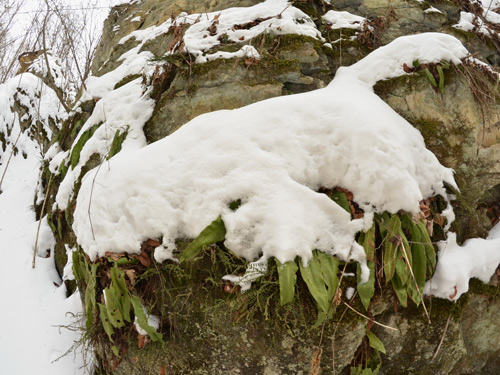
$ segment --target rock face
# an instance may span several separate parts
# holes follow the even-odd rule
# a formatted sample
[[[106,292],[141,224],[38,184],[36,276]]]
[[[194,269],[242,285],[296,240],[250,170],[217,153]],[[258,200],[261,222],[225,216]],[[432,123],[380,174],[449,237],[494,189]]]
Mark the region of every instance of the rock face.
[[[287,33],[262,33],[240,43],[221,36],[218,44],[204,51],[205,55],[238,52],[243,45],[252,46],[259,55],[258,59],[249,55],[218,58],[202,63],[196,62],[197,56],[179,48],[179,35],[183,36],[188,26],[179,23],[144,43],[138,36],[122,40],[133,32],[159,26],[183,12],[190,14],[217,12],[232,7],[248,7],[263,2],[256,0],[143,0],[114,7],[104,26],[104,34],[93,63],[93,74],[98,77],[111,73],[124,64],[123,54],[140,45],[141,52],[148,52],[151,69],[135,72],[116,83],[115,90],[142,76],[144,94],[154,99],[154,112],[143,128],[148,144],[167,136],[198,115],[221,109],[232,109],[272,97],[309,91],[328,85],[339,67],[353,64],[373,50],[403,35],[425,32],[444,32],[458,37],[475,57],[490,65],[483,65],[472,59],[457,67],[440,65],[441,72],[430,62],[415,62],[415,67],[406,67],[412,74],[377,83],[374,89],[376,93],[423,134],[427,147],[434,152],[442,164],[455,170],[459,189],[455,206],[456,220],[453,228],[461,241],[474,237],[485,237],[500,214],[500,100],[497,75],[492,69],[500,67],[498,27],[491,24],[491,35],[460,30],[452,26],[460,22],[460,11],[481,13],[467,1],[431,1],[344,0],[340,1],[304,0],[292,3],[311,19],[323,38]],[[93,340],[101,372],[111,374],[317,374],[321,373],[360,374],[362,368],[372,368],[362,374],[383,374],[497,374],[499,368],[500,340],[498,285],[476,285],[456,303],[434,299],[424,301],[430,311],[430,324],[421,307],[402,308],[390,287],[379,284],[369,312],[354,296],[353,309],[394,329],[385,329],[341,304],[324,326],[312,330],[316,315],[315,306],[303,282],[297,284],[298,301],[290,307],[282,307],[276,302],[279,288],[275,273],[247,294],[235,293],[220,277],[235,271],[227,268],[233,260],[212,245],[201,260],[180,267],[170,264],[144,266],[140,274],[127,268],[127,282],[135,288],[145,305],[162,318],[161,329],[165,344],[147,342],[132,326],[121,329],[112,346],[101,326],[91,328],[87,334]],[[58,136],[61,149],[74,155],[76,134],[94,113],[97,98],[79,103]],[[66,246],[76,246],[76,238],[71,229],[71,203],[66,210],[53,210],[49,219],[58,234],[57,252],[60,272],[66,261]],[[105,259],[95,262],[94,282],[81,278],[78,282],[86,303],[92,302],[89,295],[108,286],[110,266]],[[344,11],[367,18],[368,22],[349,28],[337,28],[321,17],[331,10]],[[84,174],[101,162],[95,153],[72,183],[76,194]],[[386,353],[368,339],[367,332],[374,332],[384,345]],[[263,20],[259,19],[236,27],[250,29]],[[61,184],[63,173],[59,170],[54,184]],[[355,282],[346,277],[345,286],[355,286]],[[97,310],[91,314],[97,321],[102,317]],[[50,196],[47,205],[52,208],[55,197]],[[436,232],[433,241],[441,239]]]

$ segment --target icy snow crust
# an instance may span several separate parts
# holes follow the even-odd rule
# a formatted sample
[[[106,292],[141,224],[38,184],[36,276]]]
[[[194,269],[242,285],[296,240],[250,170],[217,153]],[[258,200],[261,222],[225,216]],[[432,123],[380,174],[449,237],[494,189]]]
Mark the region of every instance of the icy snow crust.
[[[225,245],[237,254],[249,260],[265,260],[273,256],[283,263],[300,256],[306,263],[315,248],[343,259],[360,261],[367,277],[364,251],[354,240],[355,234],[372,226],[373,212],[405,210],[418,213],[420,199],[438,194],[447,197],[442,181],[455,186],[452,171],[442,166],[425,145],[421,134],[373,93],[372,85],[378,80],[403,74],[402,63],[411,64],[414,60],[427,61],[447,60],[457,63],[468,53],[456,38],[444,34],[430,33],[401,38],[377,50],[353,66],[339,69],[335,78],[327,88],[307,93],[270,99],[238,109],[213,112],[197,117],[166,138],[136,151],[120,153],[110,160],[109,167],[91,171],[85,176],[77,201],[73,227],[79,243],[92,259],[103,256],[106,251],[137,253],[143,240],[163,237],[163,246],[156,249],[155,257],[159,261],[172,257],[176,238],[193,238],[221,214],[227,229]],[[351,220],[350,215],[326,196],[315,191],[321,186],[346,188],[354,192],[354,198],[366,212],[364,219]],[[242,199],[242,205],[234,212],[227,208],[230,202]]]

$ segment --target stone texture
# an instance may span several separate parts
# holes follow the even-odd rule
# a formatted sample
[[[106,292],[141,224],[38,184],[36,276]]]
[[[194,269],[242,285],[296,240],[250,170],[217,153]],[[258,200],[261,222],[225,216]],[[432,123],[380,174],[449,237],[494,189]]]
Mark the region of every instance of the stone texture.
[[[165,137],[196,116],[216,110],[237,108],[267,98],[313,90],[329,84],[339,66],[355,63],[373,49],[403,35],[432,31],[452,33],[483,60],[498,66],[500,54],[493,44],[472,34],[456,31],[450,27],[458,21],[460,9],[454,2],[440,0],[431,3],[443,13],[424,13],[429,4],[403,0],[343,0],[334,2],[337,10],[346,10],[372,19],[374,27],[363,42],[347,39],[355,34],[352,30],[325,30],[320,15],[330,8],[321,1],[298,1],[293,4],[312,16],[327,41],[333,42],[342,35],[346,39],[330,48],[308,37],[263,35],[251,41],[263,58],[259,62],[242,59],[217,60],[204,64],[187,63],[187,56],[176,55],[156,63],[167,75],[152,87],[151,95],[156,101],[155,112],[144,128],[147,140],[152,142]],[[96,342],[96,352],[103,369],[110,374],[171,374],[308,374],[321,332],[310,329],[315,315],[314,305],[304,303],[307,312],[300,323],[291,327],[282,322],[283,317],[273,314],[261,315],[249,323],[229,306],[231,299],[221,292],[218,274],[205,284],[184,284],[182,278],[166,286],[163,279],[149,285],[140,294],[164,320],[165,348],[152,343],[139,350],[133,329],[120,339],[127,341],[127,350],[121,353],[119,362],[111,354],[107,341]],[[379,83],[374,89],[389,105],[421,131],[427,145],[444,165],[454,169],[461,192],[457,192],[455,231],[461,240],[477,236],[485,236],[491,225],[484,207],[500,201],[500,105],[498,100],[483,106],[474,98],[474,91],[458,69],[446,70],[445,92],[436,92],[422,72]],[[462,297],[457,304],[440,300],[425,301],[431,312],[431,324],[425,318],[422,308],[410,307],[404,310],[396,304],[390,288],[382,288],[370,312],[376,320],[396,328],[394,332],[375,326],[370,328],[384,343],[388,353],[382,356],[381,374],[486,374],[498,374],[500,341],[498,289],[491,286]],[[261,1],[195,0],[146,0],[129,5],[121,5],[113,9],[104,27],[104,34],[93,64],[93,74],[101,75],[117,67],[120,55],[138,43],[132,39],[120,46],[117,42],[132,31],[159,24],[182,11],[193,12],[216,11],[231,6],[250,6]],[[349,310],[344,316],[342,307],[325,327],[321,347],[321,374],[332,373],[332,362],[338,374],[348,374],[353,359],[370,354],[366,342],[366,321]],[[145,44],[143,48],[159,57],[167,52],[172,36],[167,33]],[[57,246],[61,255],[64,242],[75,241],[70,228],[65,228],[66,232]],[[206,275],[211,266],[191,268],[190,273]],[[219,45],[214,50],[234,51],[241,45]],[[129,22],[133,17],[141,17],[139,22]],[[366,313],[358,302],[357,310]],[[304,284],[296,288],[303,291]]]

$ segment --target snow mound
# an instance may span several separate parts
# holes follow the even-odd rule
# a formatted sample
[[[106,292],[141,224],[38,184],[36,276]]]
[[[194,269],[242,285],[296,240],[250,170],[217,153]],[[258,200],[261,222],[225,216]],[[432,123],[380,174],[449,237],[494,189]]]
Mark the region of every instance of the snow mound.
[[[494,236],[487,239],[474,238],[466,241],[463,246],[459,246],[456,241],[456,234],[449,232],[447,241],[442,241],[438,244],[439,250],[437,267],[432,279],[426,283],[425,294],[456,301],[462,294],[467,292],[469,288],[469,280],[474,277],[485,283],[489,282],[500,262],[500,237],[498,234],[499,225]]]
[[[106,251],[136,253],[146,238],[163,238],[163,245],[156,249],[155,257],[159,261],[173,257],[176,238],[195,238],[209,224],[221,214],[227,230],[225,245],[238,255],[250,261],[260,257],[264,260],[274,256],[283,264],[299,256],[307,263],[314,248],[343,259],[357,260],[367,272],[364,250],[354,241],[355,234],[371,226],[374,212],[405,210],[418,213],[420,199],[438,194],[447,197],[443,182],[456,186],[450,169],[443,167],[425,145],[421,134],[374,94],[370,83],[376,78],[388,78],[403,73],[400,64],[418,59],[429,61],[450,60],[457,63],[467,52],[454,37],[433,33],[400,38],[351,67],[340,69],[335,79],[327,88],[307,93],[270,99],[235,110],[218,111],[198,116],[168,137],[138,150],[120,153],[111,159],[108,167],[91,171],[85,176],[77,200],[73,227],[79,243],[92,259],[103,256]],[[351,220],[350,215],[325,195],[315,192],[322,186],[348,188],[366,213],[363,219]],[[227,206],[238,198],[243,203],[235,212]],[[372,78],[365,77],[367,70],[372,72]],[[437,43],[441,48],[428,48]]]

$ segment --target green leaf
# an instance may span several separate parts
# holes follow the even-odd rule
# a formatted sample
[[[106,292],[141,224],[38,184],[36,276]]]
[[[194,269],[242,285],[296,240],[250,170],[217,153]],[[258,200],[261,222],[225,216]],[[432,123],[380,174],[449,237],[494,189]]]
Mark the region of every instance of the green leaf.
[[[85,131],[80,137],[76,143],[73,147],[71,151],[70,160],[70,164],[73,170],[76,166],[77,166],[80,158],[80,154],[82,149],[88,140],[89,140],[100,125],[99,123],[99,125],[95,125]]]
[[[372,262],[375,258],[375,238],[376,232],[375,223],[367,232],[363,233],[360,234],[364,235],[361,237],[359,242],[363,247],[365,251],[367,260]]]
[[[417,286],[422,294],[425,286],[426,278],[426,270],[427,266],[425,246],[415,242],[412,246],[412,253],[413,267],[412,267],[416,282]],[[412,299],[418,304],[416,300],[417,298],[420,302],[420,297],[417,290],[417,295],[412,295]]]
[[[119,152],[121,151],[123,141],[124,141],[128,134],[129,126],[127,126],[124,131],[120,133],[120,129],[118,129],[115,133],[110,149],[106,158],[108,160]]]
[[[339,261],[334,257],[325,253],[317,250],[313,252],[319,261],[324,283],[327,285],[328,291],[328,299],[330,302],[333,298],[337,289],[339,281],[338,274]]]
[[[345,193],[340,191],[335,190],[334,189],[330,195],[330,198],[341,207],[345,209],[350,215],[351,213],[350,206],[347,198]]]
[[[415,60],[414,60],[412,64],[414,68],[415,67],[416,68],[420,66],[421,65],[418,59],[417,59]]]
[[[410,272],[406,263],[404,259],[404,255],[402,249],[399,249],[396,255],[395,270],[401,281],[402,285],[406,285],[408,280],[410,277]]]
[[[323,279],[320,262],[313,251],[313,257],[309,262],[307,267],[304,267],[301,261],[299,261],[299,266],[301,275],[316,303],[318,310],[318,319],[312,328],[314,328],[321,324],[326,317],[326,315],[330,301],[329,298],[329,294]]]
[[[367,265],[370,271],[369,280],[361,285],[361,268],[359,264],[357,264],[357,290],[364,308],[368,311],[370,301],[374,294],[375,288],[375,263],[372,261],[367,261]]]
[[[91,328],[94,320],[93,315],[94,310],[97,308],[96,296],[96,292],[97,270],[100,264],[91,264],[91,271],[89,277],[86,281],[87,285],[85,292],[84,300],[86,308],[86,315],[87,319],[86,326],[88,332]]]
[[[112,281],[111,286],[114,296],[118,301],[118,307],[122,314],[123,319],[131,323],[130,310],[131,307],[130,302],[130,294],[125,281],[124,272],[118,268],[116,262],[111,270],[111,277]]]
[[[444,93],[444,77],[443,68],[442,70],[441,66],[437,65],[437,69],[439,76],[439,89],[441,93]]]
[[[113,343],[114,343],[112,336],[114,333],[114,329],[112,325],[109,320],[108,314],[106,306],[100,303],[98,303],[100,314],[101,323],[104,329],[108,336],[109,340]]]
[[[403,286],[397,274],[391,279],[393,286],[394,290],[400,302],[403,307],[407,307],[407,290],[406,286]]]
[[[119,351],[118,349],[114,344],[111,348],[112,351],[115,356],[118,357],[119,355]]]
[[[132,294],[131,300],[135,315],[138,323],[141,328],[145,330],[151,339],[155,342],[160,342],[164,347],[164,342],[161,333],[157,332],[153,327],[148,324],[148,320],[146,315],[142,304],[138,296]]]
[[[225,240],[226,231],[225,226],[222,220],[221,216],[220,216],[215,220],[203,230],[193,242],[191,242],[181,255],[178,261],[182,262],[193,258],[197,255],[203,250],[210,245]]]
[[[292,302],[294,297],[296,281],[297,281],[297,275],[296,275],[298,268],[296,262],[287,262],[282,265],[276,257],[275,259],[277,266],[279,278],[280,296],[280,304],[283,306]]]
[[[105,297],[107,314],[109,321],[114,328],[121,328],[125,326],[124,319],[122,315],[121,300],[120,302],[119,296],[116,295],[113,289],[106,288],[104,291]]]
[[[396,251],[399,245],[398,242],[401,238],[400,239],[401,225],[401,221],[397,215],[392,215],[388,224],[387,234],[384,240],[384,255],[383,259],[384,267],[384,273],[386,277],[386,283],[388,283],[392,278],[395,272],[396,260]]]
[[[367,335],[369,340],[369,344],[372,348],[377,350],[385,354],[386,352],[386,350],[382,342],[374,333],[370,331]]]
[[[420,232],[421,237],[425,247],[427,264],[429,275],[431,277],[434,272],[436,264],[436,253],[430,237],[426,227],[423,221],[419,220],[416,224]]]
[[[69,167],[68,166],[66,163],[66,159],[64,159],[61,163],[58,169],[58,170],[60,177],[61,181],[63,180],[66,174]]]
[[[424,71],[426,75],[433,87],[438,87],[438,85],[434,77],[427,67]]]

